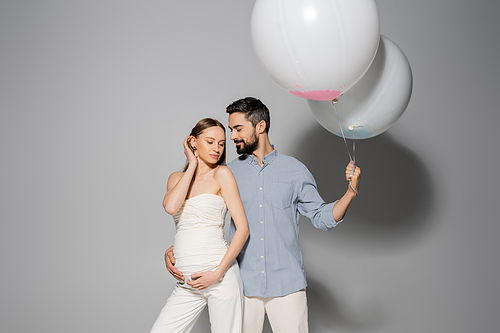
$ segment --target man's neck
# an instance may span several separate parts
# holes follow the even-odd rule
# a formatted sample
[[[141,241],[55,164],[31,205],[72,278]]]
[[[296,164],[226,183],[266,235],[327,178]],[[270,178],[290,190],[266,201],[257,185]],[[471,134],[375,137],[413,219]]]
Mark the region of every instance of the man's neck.
[[[263,166],[263,157],[272,152],[274,149],[271,144],[267,135],[260,138],[258,148],[251,154],[256,157],[260,166]]]

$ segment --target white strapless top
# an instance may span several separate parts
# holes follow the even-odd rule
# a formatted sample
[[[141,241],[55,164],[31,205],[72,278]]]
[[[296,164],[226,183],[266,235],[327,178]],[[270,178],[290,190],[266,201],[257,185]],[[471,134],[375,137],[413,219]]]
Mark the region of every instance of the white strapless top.
[[[226,205],[222,197],[212,194],[206,193],[198,195],[186,200],[183,205],[173,217],[176,225],[176,234],[174,240],[174,255],[176,259],[176,267],[185,275],[190,275],[197,272],[211,271],[216,269],[220,263],[227,250],[228,246],[223,236],[223,231],[224,221],[227,210]]]

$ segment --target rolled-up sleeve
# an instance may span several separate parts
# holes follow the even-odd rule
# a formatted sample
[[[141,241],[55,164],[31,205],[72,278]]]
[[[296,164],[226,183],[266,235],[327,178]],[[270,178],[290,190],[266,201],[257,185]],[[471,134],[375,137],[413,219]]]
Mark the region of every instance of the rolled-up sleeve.
[[[337,201],[326,204],[319,194],[314,178],[307,168],[304,166],[304,170],[301,182],[297,185],[299,186],[298,193],[298,211],[304,216],[310,219],[314,227],[321,230],[328,231],[343,221],[343,218],[336,222],[333,216],[332,210]]]

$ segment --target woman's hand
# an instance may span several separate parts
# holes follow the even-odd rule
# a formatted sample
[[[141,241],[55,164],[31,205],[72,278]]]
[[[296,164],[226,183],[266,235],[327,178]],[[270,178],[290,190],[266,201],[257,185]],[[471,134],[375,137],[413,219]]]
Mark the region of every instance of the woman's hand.
[[[203,290],[207,288],[222,278],[221,274],[216,271],[207,271],[209,272],[196,273],[192,274],[191,277],[192,281],[187,281],[187,284],[194,288],[199,290]]]
[[[190,147],[190,141],[194,138],[192,135],[188,135],[183,142],[184,152],[185,156],[186,155],[188,162],[189,165],[197,166],[198,161],[197,158],[193,152]]]

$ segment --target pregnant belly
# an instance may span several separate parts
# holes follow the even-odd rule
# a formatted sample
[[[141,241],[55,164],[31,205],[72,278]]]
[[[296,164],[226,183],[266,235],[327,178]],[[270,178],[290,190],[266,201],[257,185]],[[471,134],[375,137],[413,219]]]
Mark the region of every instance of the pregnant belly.
[[[194,273],[215,270],[219,265],[227,250],[227,245],[223,237],[220,229],[214,230],[187,230],[177,233],[174,240],[174,255],[176,259],[176,267],[185,275],[190,275]]]

